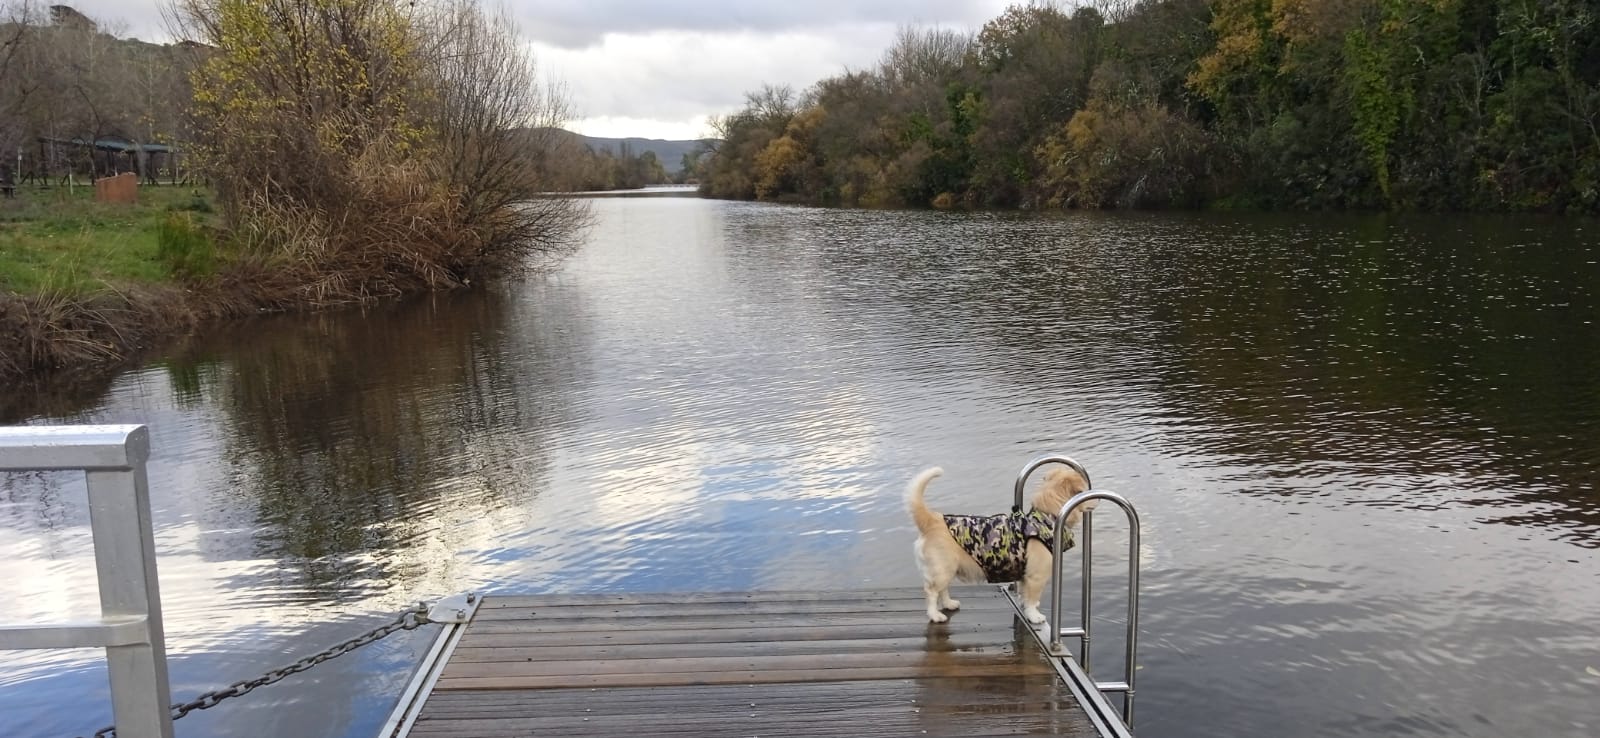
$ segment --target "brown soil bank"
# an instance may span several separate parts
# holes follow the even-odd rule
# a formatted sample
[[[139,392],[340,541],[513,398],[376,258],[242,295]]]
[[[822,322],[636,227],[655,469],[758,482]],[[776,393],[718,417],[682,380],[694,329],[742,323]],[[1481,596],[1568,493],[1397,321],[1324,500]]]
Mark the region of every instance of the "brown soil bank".
[[[26,295],[0,291],[0,385],[14,391],[64,378],[85,378],[116,370],[168,342],[222,320],[270,312],[309,311],[441,288],[460,286],[459,282],[436,284],[387,285],[349,293],[330,294],[328,282],[359,283],[352,274],[329,274],[318,280],[304,281],[286,273],[243,268],[225,275],[198,282],[135,286],[75,295],[57,291]]]
[[[62,372],[79,372],[116,367],[163,337],[185,332],[196,324],[196,316],[179,289],[146,288],[136,292],[106,292],[84,297],[51,294],[23,296],[9,293],[0,294],[0,384],[16,389]]]
[[[47,289],[27,294],[0,289],[0,386],[9,394],[60,380],[92,378],[119,369],[173,340],[222,321],[267,313],[308,312],[469,286],[478,281],[518,274],[537,255],[557,259],[574,245],[587,220],[587,209],[574,201],[551,199],[525,205],[521,213],[538,213],[555,225],[542,238],[466,261],[447,250],[431,250],[434,239],[405,241],[372,218],[356,231],[365,237],[332,239],[320,258],[296,260],[227,256],[221,269],[201,275],[173,274],[172,281],[122,284],[89,292]],[[384,214],[391,218],[407,209],[398,206]]]

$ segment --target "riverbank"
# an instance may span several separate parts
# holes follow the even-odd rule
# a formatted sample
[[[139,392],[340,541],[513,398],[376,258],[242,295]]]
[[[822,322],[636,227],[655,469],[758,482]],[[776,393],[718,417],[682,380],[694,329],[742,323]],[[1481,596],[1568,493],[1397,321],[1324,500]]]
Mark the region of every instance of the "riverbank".
[[[150,350],[201,328],[205,323],[265,313],[313,310],[397,296],[460,282],[412,283],[323,269],[234,248],[213,211],[210,193],[190,187],[140,187],[138,204],[122,205],[94,202],[91,188],[19,191],[15,200],[0,200],[0,382],[10,387],[34,387],[45,380],[86,379],[133,362]]]
[[[14,386],[54,371],[74,371],[119,364],[135,355],[155,338],[189,328],[198,320],[185,283],[189,275],[177,273],[162,260],[162,227],[169,221],[182,224],[192,237],[191,249],[210,247],[205,233],[213,227],[209,194],[187,187],[141,187],[136,205],[94,202],[92,186],[75,188],[19,189],[15,198],[0,200],[0,380]],[[205,239],[205,247],[194,247],[195,239]]]

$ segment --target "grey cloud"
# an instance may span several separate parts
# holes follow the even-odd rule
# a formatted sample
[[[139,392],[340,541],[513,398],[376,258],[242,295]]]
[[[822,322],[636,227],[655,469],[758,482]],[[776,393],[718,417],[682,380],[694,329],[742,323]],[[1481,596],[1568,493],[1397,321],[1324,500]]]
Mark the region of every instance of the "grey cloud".
[[[652,31],[763,32],[807,31],[860,24],[898,24],[921,23],[976,27],[999,12],[1006,3],[999,0],[799,0],[795,1],[685,0],[503,0],[526,34],[532,39],[567,48],[582,48],[596,43],[605,33],[647,33]],[[124,26],[130,34],[149,40],[165,40],[168,36],[161,12],[165,0],[69,0],[65,3],[94,18]]]
[[[916,23],[975,29],[1015,0],[761,0],[484,0],[488,6],[504,3],[528,39],[541,42],[553,53],[540,56],[545,70],[569,82],[581,115],[681,120],[738,107],[744,92],[764,82],[789,83],[799,89],[824,76],[874,62],[892,38],[893,26]],[[149,41],[169,40],[161,10],[167,0],[65,0],[80,11]],[[600,42],[607,33],[628,34],[626,39],[615,39],[602,50]]]
[[[672,33],[609,41],[604,46],[578,50],[554,50],[540,59],[546,70],[567,80],[580,115],[683,120],[699,115],[724,112],[739,106],[745,93],[764,83],[791,84],[797,91],[823,77],[873,62],[894,32],[891,25],[879,23],[848,26],[810,34],[723,33],[714,35]]]
[[[909,24],[915,23],[977,26],[998,12],[995,0],[818,0],[783,2],[742,2],[738,0],[521,0],[510,5],[525,34],[536,40],[567,48],[581,48],[595,44],[605,33],[648,33],[653,31],[758,32],[813,31],[826,28],[869,23]]]

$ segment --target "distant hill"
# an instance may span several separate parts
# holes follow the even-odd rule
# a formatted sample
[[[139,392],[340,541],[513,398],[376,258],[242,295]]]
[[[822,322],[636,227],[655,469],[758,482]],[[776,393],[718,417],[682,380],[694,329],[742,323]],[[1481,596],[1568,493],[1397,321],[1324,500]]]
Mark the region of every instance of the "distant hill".
[[[623,144],[635,155],[648,151],[654,152],[657,159],[669,174],[674,174],[682,170],[682,159],[684,155],[695,152],[703,142],[699,140],[668,140],[637,138],[610,138],[592,137],[575,134],[584,144],[597,151],[609,151],[614,154],[619,154]]]

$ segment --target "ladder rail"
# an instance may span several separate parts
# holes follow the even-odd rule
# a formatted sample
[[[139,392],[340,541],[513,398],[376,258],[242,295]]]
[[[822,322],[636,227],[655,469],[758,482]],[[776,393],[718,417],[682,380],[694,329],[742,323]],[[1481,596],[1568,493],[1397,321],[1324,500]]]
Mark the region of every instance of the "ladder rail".
[[[1124,496],[1108,490],[1095,490],[1084,466],[1066,455],[1051,454],[1030,461],[1019,474],[1014,487],[1014,512],[1022,512],[1025,486],[1032,473],[1045,465],[1056,463],[1067,465],[1079,473],[1089,489],[1069,499],[1060,512],[1052,545],[1051,609],[1049,619],[1050,634],[1049,647],[1054,657],[1071,659],[1062,642],[1063,637],[1079,638],[1078,664],[1086,675],[1090,674],[1092,618],[1093,513],[1089,508],[1083,511],[1081,541],[1082,570],[1080,604],[1080,626],[1064,629],[1061,624],[1064,610],[1062,602],[1063,548],[1070,514],[1086,503],[1098,500],[1109,500],[1122,509],[1129,521],[1129,552],[1128,609],[1124,678],[1122,682],[1095,682],[1095,687],[1104,692],[1119,692],[1123,694],[1123,720],[1131,725],[1133,708],[1138,618],[1140,524],[1137,510]]]
[[[1049,454],[1033,460],[1023,467],[1015,482],[1013,512],[1023,512],[1026,483],[1033,473],[1044,466],[1055,463],[1063,464],[1075,470],[1083,479],[1086,487],[1092,488],[1091,478],[1086,468],[1071,457],[1058,454]],[[1090,601],[1092,590],[1091,558],[1086,554],[1091,549],[1092,511],[1085,510],[1082,521],[1084,548],[1085,554],[1082,561],[1081,600],[1086,603]],[[1081,611],[1081,624],[1070,633],[1081,637],[1079,660],[1087,670],[1088,656],[1088,641],[1090,610],[1085,606]],[[1052,613],[1060,611],[1061,605],[1059,582],[1061,575],[1061,557],[1058,550],[1053,557],[1053,576],[1051,593]],[[1051,620],[1058,626],[1058,622]]]
[[[1069,457],[1057,454],[1051,454],[1030,461],[1020,472],[1014,486],[1014,499],[1013,512],[1022,512],[1024,503],[1026,482],[1033,473],[1043,466],[1054,463],[1064,464],[1072,468],[1082,476],[1087,486],[1092,487],[1089,474],[1083,465]]]
[[[1062,635],[1079,635],[1083,655],[1080,661],[1085,673],[1092,674],[1090,660],[1090,621],[1091,603],[1088,597],[1089,562],[1092,558],[1092,542],[1085,536],[1082,554],[1085,565],[1085,594],[1081,607],[1083,623],[1081,635],[1075,632],[1063,632],[1060,623],[1063,609],[1060,605],[1061,564],[1068,517],[1073,510],[1090,501],[1106,500],[1118,505],[1129,519],[1128,591],[1124,678],[1120,683],[1095,683],[1103,691],[1114,691],[1123,693],[1123,718],[1131,724],[1135,687],[1139,595],[1139,573],[1140,523],[1136,509],[1125,497],[1112,491],[1092,489],[1074,496],[1063,507],[1054,535],[1052,570],[1051,651],[1057,654],[1063,653]],[[1087,533],[1089,514],[1084,513],[1085,529]]]

